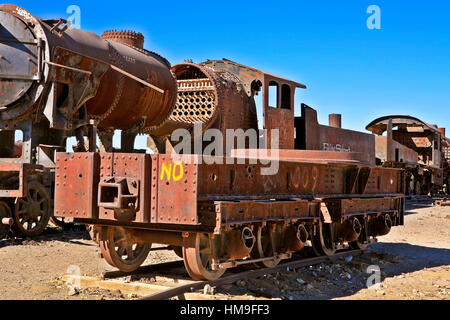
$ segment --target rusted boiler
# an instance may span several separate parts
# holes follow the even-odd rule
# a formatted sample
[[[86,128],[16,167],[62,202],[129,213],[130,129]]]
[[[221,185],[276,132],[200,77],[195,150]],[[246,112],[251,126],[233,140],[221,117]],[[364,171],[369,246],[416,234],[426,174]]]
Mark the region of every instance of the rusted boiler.
[[[96,133],[100,138],[102,151],[112,151],[112,139],[114,130],[123,130],[123,141],[130,141],[131,149],[137,134],[151,131],[171,115],[177,92],[177,86],[169,62],[157,54],[143,49],[143,35],[128,31],[107,31],[100,37],[88,31],[71,29],[64,19],[39,19],[24,9],[14,5],[0,5],[0,143],[0,222],[4,223],[0,228],[0,237],[5,235],[12,223],[18,233],[29,236],[38,235],[44,230],[53,210],[55,151],[65,151],[66,139],[73,136],[77,137],[76,151],[96,151]],[[15,134],[22,131],[22,153],[15,149]],[[90,146],[85,146],[85,136],[89,136]]]

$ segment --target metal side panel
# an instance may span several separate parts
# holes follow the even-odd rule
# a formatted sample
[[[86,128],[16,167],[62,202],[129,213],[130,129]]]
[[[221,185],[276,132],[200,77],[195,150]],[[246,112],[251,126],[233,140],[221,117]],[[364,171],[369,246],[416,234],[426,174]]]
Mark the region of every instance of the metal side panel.
[[[56,160],[57,169],[55,181],[55,216],[62,217],[85,219],[98,219],[98,210],[97,201],[99,180],[100,162],[99,154],[89,153],[77,154],[57,153]]]
[[[198,179],[198,166],[191,161],[184,159],[181,161],[173,161],[170,155],[152,156],[151,220],[152,223],[186,225],[199,225],[199,219],[197,213]]]

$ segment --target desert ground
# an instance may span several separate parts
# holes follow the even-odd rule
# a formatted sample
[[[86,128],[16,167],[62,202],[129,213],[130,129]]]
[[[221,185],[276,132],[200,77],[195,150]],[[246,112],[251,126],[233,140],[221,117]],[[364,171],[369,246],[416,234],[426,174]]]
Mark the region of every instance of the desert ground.
[[[266,276],[259,279],[244,281],[210,290],[211,299],[223,299],[328,300],[334,299],[345,300],[450,300],[450,208],[417,203],[407,205],[406,226],[394,228],[390,234],[379,239],[379,243],[372,245],[368,251],[360,256],[343,258],[337,261]],[[52,226],[41,236],[35,239],[9,239],[0,241],[0,300],[118,300],[139,298],[137,294],[126,294],[119,290],[108,290],[97,287],[90,287],[79,290],[68,289],[64,280],[70,268],[78,268],[83,276],[99,278],[104,270],[113,270],[99,255],[100,251],[97,245],[89,239],[89,235],[82,226],[66,231]],[[153,251],[145,265],[180,260],[172,251]],[[369,266],[379,267],[381,274],[381,282],[379,286],[367,288],[367,283],[372,274],[367,272]],[[125,283],[134,282],[155,283],[158,275],[149,274],[118,279]],[[181,277],[187,277],[182,267],[175,271]]]

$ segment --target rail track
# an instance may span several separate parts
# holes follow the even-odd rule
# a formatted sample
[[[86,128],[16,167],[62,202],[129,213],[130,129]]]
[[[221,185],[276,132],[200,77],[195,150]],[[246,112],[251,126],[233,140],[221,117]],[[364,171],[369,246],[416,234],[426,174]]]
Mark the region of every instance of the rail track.
[[[241,272],[233,274],[215,281],[195,281],[175,287],[168,288],[159,292],[140,299],[138,300],[167,300],[176,297],[184,301],[184,294],[200,290],[207,286],[216,287],[235,283],[240,280],[246,280],[260,277],[266,275],[284,271],[288,269],[294,269],[306,267],[319,264],[327,261],[334,260],[352,255],[362,255],[366,250],[346,250],[331,256],[309,258],[290,261],[279,265],[275,267]],[[132,274],[141,274],[146,271],[153,270],[162,266],[160,265],[144,267]],[[163,267],[179,266],[181,263],[175,262],[173,263],[164,264]],[[114,275],[118,276],[122,276],[122,274],[107,273],[103,275],[110,279]]]

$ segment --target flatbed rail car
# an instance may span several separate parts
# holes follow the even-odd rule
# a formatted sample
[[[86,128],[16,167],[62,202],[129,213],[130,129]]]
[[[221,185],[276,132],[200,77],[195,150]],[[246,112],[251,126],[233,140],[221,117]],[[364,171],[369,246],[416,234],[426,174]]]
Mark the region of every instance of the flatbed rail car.
[[[411,116],[386,116],[375,120],[367,126],[367,130],[377,135],[375,144],[376,156],[381,166],[395,168],[402,168],[406,170],[406,195],[424,195],[435,194],[444,192],[444,185],[448,190],[449,183],[448,176],[448,140],[445,136],[445,129],[428,124],[421,120]]]
[[[118,154],[111,153],[57,154],[55,216],[71,219],[75,222],[95,225],[96,239],[107,262],[122,271],[129,272],[138,268],[146,259],[153,243],[170,245],[178,255],[184,259],[186,268],[191,277],[198,280],[212,280],[220,278],[226,270],[240,265],[256,263],[264,267],[272,267],[304,248],[309,239],[317,255],[332,255],[347,243],[353,248],[363,248],[376,241],[376,237],[388,234],[392,226],[404,225],[404,171],[400,169],[380,168],[361,161],[358,153],[342,153],[319,151],[279,150],[279,169],[276,175],[262,175],[263,164],[253,164],[249,155],[244,156],[246,164],[195,164],[196,155],[174,158],[170,155]],[[273,160],[273,150],[259,159]]]

